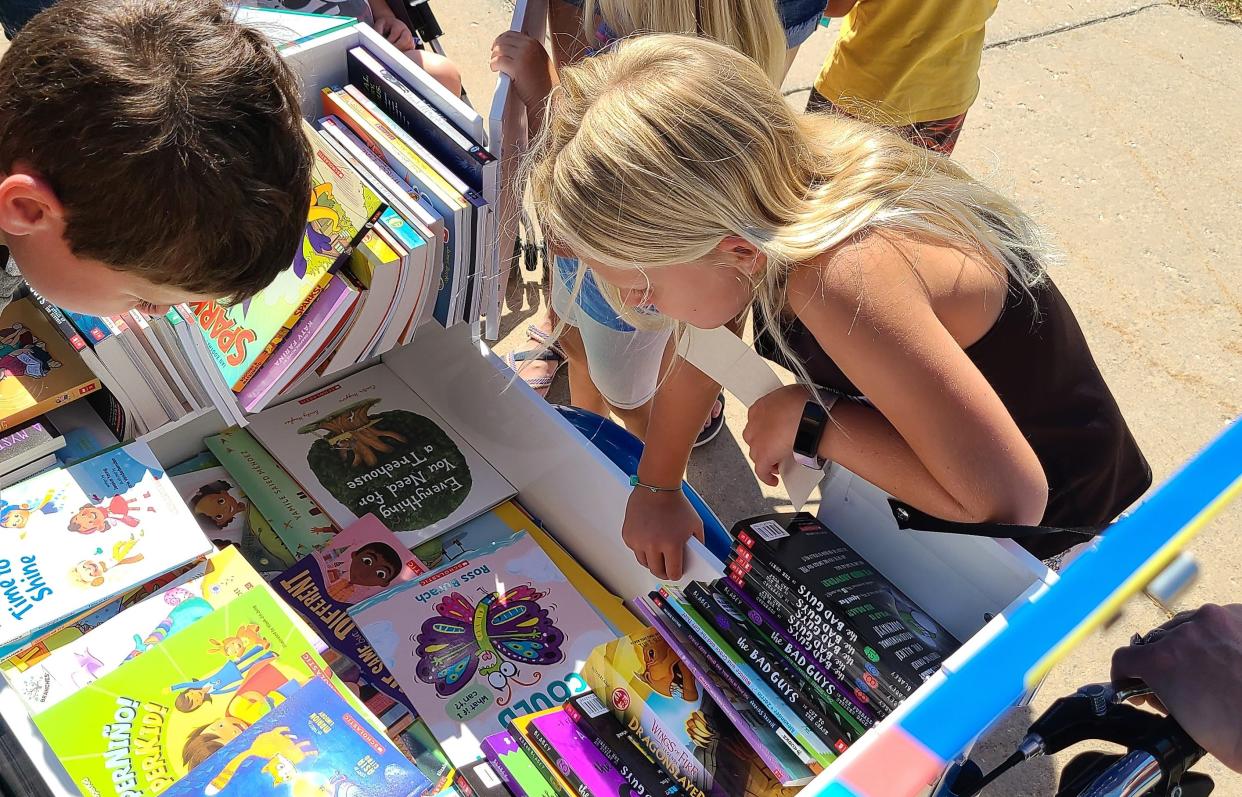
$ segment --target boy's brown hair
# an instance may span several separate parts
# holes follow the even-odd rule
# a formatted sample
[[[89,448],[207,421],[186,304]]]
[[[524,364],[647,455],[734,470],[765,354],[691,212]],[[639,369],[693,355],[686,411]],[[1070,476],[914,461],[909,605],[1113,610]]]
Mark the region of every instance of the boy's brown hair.
[[[268,285],[290,263],[301,240],[310,201],[311,150],[301,127],[299,94],[293,74],[264,35],[233,20],[231,11],[218,0],[116,0],[109,2],[61,2],[31,19],[0,62],[0,172],[10,173],[15,163],[23,163],[46,179],[66,209],[66,241],[73,253],[157,283],[208,296],[247,298]]]

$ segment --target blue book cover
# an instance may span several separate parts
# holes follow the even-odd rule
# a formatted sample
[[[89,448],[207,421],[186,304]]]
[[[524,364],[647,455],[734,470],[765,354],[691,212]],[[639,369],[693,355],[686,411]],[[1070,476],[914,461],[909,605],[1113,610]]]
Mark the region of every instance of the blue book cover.
[[[165,791],[167,797],[214,795],[229,797],[329,795],[336,797],[420,797],[432,783],[393,744],[324,680],[311,679],[288,699],[254,723]]]
[[[105,322],[100,318],[93,316],[69,311],[62,308],[62,312],[64,313],[92,347],[96,344],[111,336],[111,332]]]

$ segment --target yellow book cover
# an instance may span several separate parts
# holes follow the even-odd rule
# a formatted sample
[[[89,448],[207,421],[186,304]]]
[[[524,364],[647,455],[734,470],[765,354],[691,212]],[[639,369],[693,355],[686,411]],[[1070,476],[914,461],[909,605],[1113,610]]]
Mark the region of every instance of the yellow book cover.
[[[0,431],[23,423],[56,407],[80,398],[100,389],[101,383],[35,304],[26,298],[10,303],[0,316]]]
[[[562,707],[559,706],[516,717],[509,722],[508,729],[511,735],[539,772],[563,797],[572,797],[578,793],[566,779],[555,765],[538,749],[529,736],[530,723],[537,718],[563,711]]]

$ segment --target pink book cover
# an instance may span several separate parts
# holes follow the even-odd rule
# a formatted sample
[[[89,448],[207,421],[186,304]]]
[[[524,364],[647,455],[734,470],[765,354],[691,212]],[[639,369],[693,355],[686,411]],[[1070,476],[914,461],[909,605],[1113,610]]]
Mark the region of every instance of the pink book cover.
[[[572,785],[578,786],[581,794],[583,789],[588,797],[608,797],[631,794],[631,788],[628,782],[581,731],[565,711],[559,711],[534,718],[530,723],[535,732],[541,735],[546,745],[540,745],[544,752],[549,753],[549,759]]]

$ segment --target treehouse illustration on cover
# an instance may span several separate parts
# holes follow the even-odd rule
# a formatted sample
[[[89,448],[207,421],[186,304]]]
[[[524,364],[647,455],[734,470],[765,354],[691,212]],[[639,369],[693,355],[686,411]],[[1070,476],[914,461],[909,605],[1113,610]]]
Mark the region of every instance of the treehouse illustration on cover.
[[[480,515],[515,494],[512,487],[386,366],[379,364],[297,400],[266,410],[253,418],[248,429],[288,471],[336,525],[343,527],[373,512],[407,546],[413,546]]]
[[[230,746],[216,753],[164,793],[170,797],[251,797],[255,795],[288,795],[292,797],[420,797],[430,785],[429,779],[404,757],[393,742],[378,732],[326,681],[314,678],[284,703],[244,731]]]
[[[269,590],[255,589],[233,600],[178,633],[34,717],[35,723],[81,792],[102,797],[160,793],[229,743],[270,711],[292,697],[301,686],[316,677],[329,677],[326,666],[304,634]]]
[[[0,505],[0,644],[31,642],[44,627],[78,614],[90,607],[210,552],[210,545],[147,445],[137,442],[64,469],[54,470],[4,489]]]
[[[192,304],[202,334],[227,383],[237,392],[242,389],[327,284],[329,272],[359,243],[387,206],[353,168],[305,121],[302,128],[311,141],[313,152],[312,197],[303,240],[292,265],[253,298],[227,306],[213,300]]]
[[[511,718],[557,705],[588,687],[579,673],[591,650],[614,635],[529,534],[520,534],[488,554],[460,561],[391,589],[352,608],[351,614],[454,764],[459,767],[479,759],[481,741],[504,728]]]

